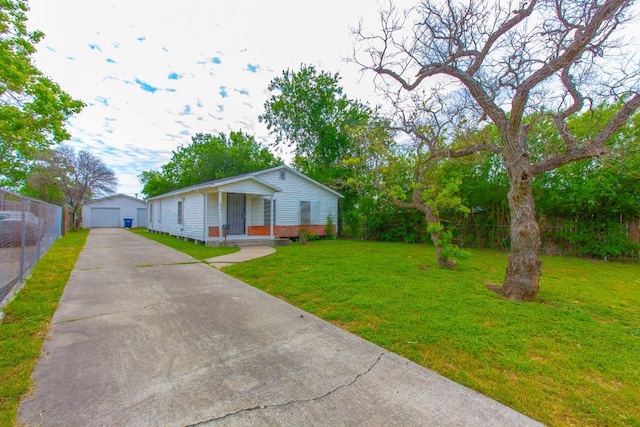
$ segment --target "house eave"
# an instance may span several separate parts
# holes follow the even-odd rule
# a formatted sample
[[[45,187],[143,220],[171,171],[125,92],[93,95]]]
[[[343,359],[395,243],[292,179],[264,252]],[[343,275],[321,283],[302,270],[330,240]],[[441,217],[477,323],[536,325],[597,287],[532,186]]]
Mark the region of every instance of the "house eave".
[[[189,193],[215,193],[219,191],[225,191],[225,187],[245,181],[253,181],[273,191],[269,192],[260,193],[266,195],[274,194],[274,193],[283,191],[280,188],[270,184],[259,178],[251,175],[242,175],[244,176],[233,177],[226,179],[218,180],[205,183],[176,190],[152,197],[147,200],[152,201],[164,198]]]
[[[147,203],[146,200],[134,197],[121,193],[118,193],[114,194],[97,199],[91,200],[85,203],[83,203],[83,206],[91,205],[92,204],[109,200],[112,200],[118,198],[125,198],[130,200],[139,202],[145,204]]]

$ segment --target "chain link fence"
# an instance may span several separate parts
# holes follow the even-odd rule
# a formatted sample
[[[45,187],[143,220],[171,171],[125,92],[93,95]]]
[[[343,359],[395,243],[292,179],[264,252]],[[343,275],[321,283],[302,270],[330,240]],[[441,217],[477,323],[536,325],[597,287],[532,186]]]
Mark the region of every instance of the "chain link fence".
[[[13,289],[22,283],[30,270],[40,258],[62,234],[62,208],[37,200],[18,195],[0,188],[0,308],[4,305]]]

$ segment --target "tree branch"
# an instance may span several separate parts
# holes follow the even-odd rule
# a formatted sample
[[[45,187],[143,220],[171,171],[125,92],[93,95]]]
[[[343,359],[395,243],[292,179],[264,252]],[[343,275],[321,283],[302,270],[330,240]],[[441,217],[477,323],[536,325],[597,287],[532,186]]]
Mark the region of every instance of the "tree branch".
[[[610,150],[606,147],[606,143],[627,121],[640,107],[640,94],[636,93],[624,105],[599,133],[581,147],[575,145],[569,146],[566,152],[562,154],[548,159],[544,161],[531,166],[531,174],[536,175],[551,171],[566,164],[579,160],[589,158],[605,156]]]
[[[558,46],[558,54],[555,58],[551,58],[540,68],[522,82],[515,94],[513,98],[511,112],[512,116],[518,117],[522,115],[531,90],[540,83],[559,71],[575,62],[587,49],[592,41],[595,39],[603,24],[615,19],[620,10],[627,6],[628,0],[606,0],[598,9],[584,26],[575,30],[575,38],[561,53],[562,47]],[[562,15],[560,10],[561,4],[556,2],[557,14]]]
[[[514,11],[515,16],[505,22],[494,32],[490,34],[480,53],[473,62],[468,69],[467,72],[470,76],[474,76],[480,68],[484,62],[491,49],[499,39],[529,17],[533,11],[537,3],[537,0],[532,0],[525,9]]]

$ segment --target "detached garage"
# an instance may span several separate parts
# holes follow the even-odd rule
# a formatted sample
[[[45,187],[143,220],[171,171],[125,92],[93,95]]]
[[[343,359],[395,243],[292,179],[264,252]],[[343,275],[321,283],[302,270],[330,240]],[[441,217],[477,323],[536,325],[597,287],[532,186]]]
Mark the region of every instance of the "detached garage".
[[[82,216],[83,228],[120,228],[124,226],[124,219],[127,218],[133,219],[132,227],[146,227],[147,223],[147,203],[143,200],[123,194],[115,194],[110,196],[92,201],[87,203],[82,206]]]

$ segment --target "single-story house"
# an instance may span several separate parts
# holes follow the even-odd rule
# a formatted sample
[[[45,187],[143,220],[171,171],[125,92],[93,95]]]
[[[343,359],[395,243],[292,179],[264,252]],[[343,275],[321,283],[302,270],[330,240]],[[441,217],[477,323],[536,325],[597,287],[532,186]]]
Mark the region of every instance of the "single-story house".
[[[143,200],[123,194],[119,193],[91,201],[82,205],[82,220],[83,228],[95,228],[106,227],[113,228],[124,227],[124,218],[132,219],[132,227],[145,227],[147,224],[147,202]]]
[[[149,230],[181,237],[215,246],[245,240],[260,240],[267,244],[274,244],[278,238],[298,237],[302,227],[317,236],[326,235],[327,223],[331,222],[335,234],[338,217],[338,200],[342,195],[297,171],[285,165],[188,187],[149,198],[148,221],[147,226]]]

